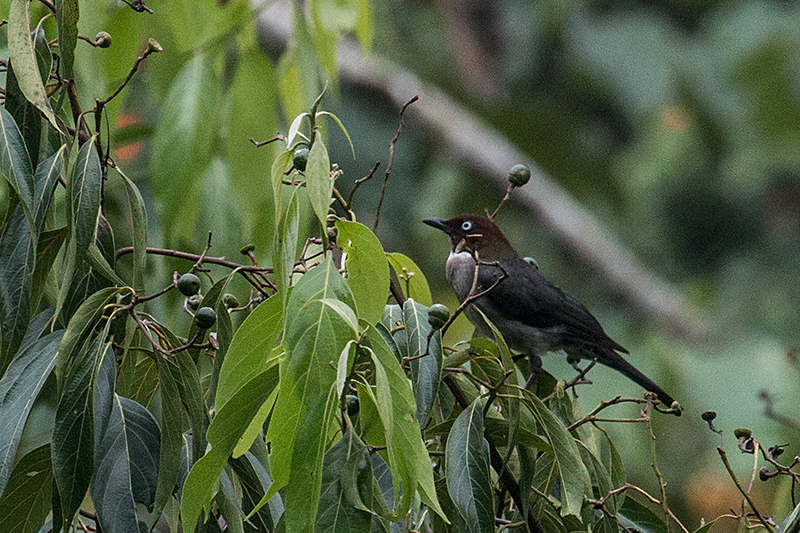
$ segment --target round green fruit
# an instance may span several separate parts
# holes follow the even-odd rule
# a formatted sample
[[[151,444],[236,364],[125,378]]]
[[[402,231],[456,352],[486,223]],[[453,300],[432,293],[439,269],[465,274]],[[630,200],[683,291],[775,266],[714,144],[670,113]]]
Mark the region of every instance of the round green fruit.
[[[222,300],[224,305],[228,309],[237,308],[240,306],[238,300],[235,295],[229,293],[225,293]]]
[[[185,296],[189,297],[197,294],[200,289],[200,281],[199,277],[191,273],[186,273],[179,277],[177,284],[178,290]]]
[[[428,322],[434,330],[441,329],[450,317],[450,311],[448,307],[442,304],[437,304],[430,306],[428,317]]]
[[[293,157],[293,164],[296,169],[301,172],[305,171],[308,159],[309,153],[309,148],[304,145],[300,145],[295,149]]]
[[[530,168],[525,165],[519,164],[512,167],[508,178],[511,184],[515,187],[521,187],[526,184],[530,180],[531,174]]]
[[[205,330],[213,326],[216,321],[216,312],[210,307],[205,306],[199,309],[195,315],[196,325],[197,323],[198,328]]]

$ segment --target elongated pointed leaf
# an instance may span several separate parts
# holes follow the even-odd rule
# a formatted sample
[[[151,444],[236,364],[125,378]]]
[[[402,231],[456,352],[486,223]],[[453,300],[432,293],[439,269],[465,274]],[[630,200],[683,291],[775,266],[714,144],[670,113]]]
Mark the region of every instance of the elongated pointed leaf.
[[[322,140],[321,135],[317,132],[309,153],[305,174],[308,196],[314,211],[322,227],[325,228],[333,187],[333,180],[330,173],[330,162],[327,150]]]
[[[16,452],[28,415],[38,394],[54,366],[63,331],[56,331],[30,344],[16,357],[0,381],[0,435],[4,435],[0,442],[0,494],[2,494],[10,475]]]
[[[311,527],[316,512],[321,478],[321,470],[327,433],[337,401],[331,402],[330,395],[334,387],[336,372],[329,366],[340,355],[348,342],[355,339],[355,333],[350,325],[340,314],[321,300],[338,300],[347,307],[355,307],[352,294],[330,258],[321,264],[310,269],[295,286],[290,296],[286,314],[293,319],[287,322],[283,345],[287,353],[281,359],[281,372],[280,391],[268,432],[268,440],[272,440],[272,452],[270,460],[274,482],[266,498],[271,497],[277,489],[289,484],[291,493],[299,492],[297,498],[286,497],[286,529]]]
[[[191,533],[195,529],[202,509],[208,509],[219,475],[240,437],[263,403],[268,398],[278,381],[278,367],[273,367],[260,373],[241,387],[225,404],[218,412],[208,428],[207,436],[211,449],[193,465],[184,483],[181,504],[181,516],[184,530]]]
[[[253,311],[242,323],[237,330],[220,371],[220,377],[215,402],[215,408],[219,411],[232,396],[245,384],[256,375],[278,362],[271,355],[279,336],[283,329],[283,315],[279,298],[270,298],[256,307]]]
[[[383,314],[389,294],[389,266],[383,248],[374,233],[361,223],[337,220],[336,225],[338,232],[337,242],[346,254],[347,281],[353,292],[356,301],[358,317],[373,325],[378,322]]]
[[[314,532],[325,533],[369,532],[372,516],[368,509],[356,508],[346,495],[345,484],[347,483],[350,491],[356,494],[358,499],[362,500],[355,482],[360,471],[356,471],[349,484],[342,477],[355,472],[347,472],[349,466],[356,466],[360,463],[364,464],[363,471],[368,473],[369,484],[365,483],[361,486],[362,490],[371,489],[372,471],[368,456],[364,457],[365,445],[351,429],[347,431],[339,441],[326,452],[323,467],[321,495],[314,527]],[[355,459],[355,465],[348,465],[348,459]]]
[[[79,17],[79,4],[78,0],[55,0],[56,10],[56,17],[58,32],[58,37],[60,61],[60,73],[62,78],[69,79],[73,78],[74,51],[77,43],[78,31],[77,25]]]
[[[43,230],[47,214],[56,188],[58,183],[58,178],[63,168],[66,149],[66,145],[62,145],[60,149],[37,166],[34,178],[34,189],[35,193],[33,201],[33,211],[36,235],[40,235]]]
[[[141,194],[136,184],[117,168],[115,169],[123,180],[126,190],[129,208],[131,213],[131,219],[133,232],[133,288],[141,295],[145,289],[145,275],[147,259],[146,249],[148,228],[146,208]]]
[[[407,343],[408,357],[412,358],[410,363],[412,384],[417,407],[416,412],[417,419],[423,428],[427,426],[433,404],[439,389],[443,357],[441,343],[441,334],[437,331],[431,338],[428,345],[428,335],[431,330],[431,326],[428,322],[428,308],[411,299],[404,302],[403,311]]]
[[[389,462],[392,472],[399,473],[393,480],[395,484],[395,494],[399,496],[401,484],[403,488],[401,497],[396,499],[391,519],[396,520],[401,519],[408,511],[413,493],[417,490],[422,501],[438,514],[447,520],[437,500],[430,458],[423,442],[420,427],[416,417],[416,404],[410,383],[397,360],[381,336],[375,328],[370,327],[365,331],[374,355],[373,360],[376,366],[376,403],[384,428]]]
[[[300,212],[297,194],[298,187],[293,187],[290,199],[285,212],[281,214],[281,218],[275,233],[275,240],[273,248],[275,254],[273,263],[279,296],[282,300],[284,308],[286,304],[294,262],[298,239]]]
[[[57,408],[53,434],[52,453],[54,475],[60,501],[62,520],[62,526],[67,529],[79,507],[90,484],[93,472],[94,456],[94,399],[95,377],[98,368],[107,351],[111,350],[111,344],[104,341],[108,331],[108,325],[92,343],[88,343],[65,380],[66,384]]]
[[[481,399],[475,399],[458,417],[452,427],[447,439],[446,452],[447,486],[449,494],[463,521],[467,531],[471,533],[490,533],[494,531],[494,518],[489,447],[483,436],[484,429]]]
[[[46,444],[27,454],[16,464],[11,474],[7,491],[2,493],[0,500],[0,509],[4,509],[0,516],[0,532],[31,532],[38,531],[44,525],[51,508],[52,469],[50,445]]]
[[[554,455],[554,465],[555,471],[560,480],[560,497],[563,515],[570,515],[579,516],[584,497],[584,495],[591,495],[591,483],[588,471],[581,458],[575,440],[562,423],[546,406],[539,398],[529,392],[526,396],[525,405],[529,408],[540,424],[548,441],[552,444]]]
[[[8,44],[10,60],[14,66],[15,72],[20,89],[27,99],[41,111],[57,131],[61,131],[58,125],[44,88],[37,63],[30,25],[30,4],[28,0],[12,0],[9,15]]]
[[[30,319],[31,280],[34,272],[36,247],[31,234],[31,227],[24,213],[22,206],[18,204],[0,238],[0,333],[0,374],[6,369],[23,338]]]
[[[134,533],[138,531],[138,519],[135,508],[136,502],[148,506],[152,505],[156,487],[160,432],[155,419],[143,406],[129,399],[120,397],[116,393],[116,364],[112,351],[106,351],[97,373],[94,397],[94,429],[95,439],[94,472],[90,489],[99,522],[105,530],[129,532]]]
[[[11,114],[3,107],[0,111],[0,169],[11,186],[19,197],[25,212],[26,217],[32,224],[33,220],[34,190],[35,190],[32,166],[25,142],[16,123]]]

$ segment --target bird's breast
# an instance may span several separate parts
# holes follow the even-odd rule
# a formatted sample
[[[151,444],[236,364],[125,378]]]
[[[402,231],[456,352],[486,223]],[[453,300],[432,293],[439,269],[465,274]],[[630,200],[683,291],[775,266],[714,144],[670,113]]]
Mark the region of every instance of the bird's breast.
[[[455,294],[460,302],[466,299],[472,288],[474,278],[475,260],[469,252],[451,252],[446,264],[446,276],[452,287]]]

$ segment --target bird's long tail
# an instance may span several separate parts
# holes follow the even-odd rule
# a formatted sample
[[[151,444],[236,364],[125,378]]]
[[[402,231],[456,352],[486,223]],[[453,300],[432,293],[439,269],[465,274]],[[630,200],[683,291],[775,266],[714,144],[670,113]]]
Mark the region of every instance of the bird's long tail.
[[[616,370],[647,390],[656,394],[659,400],[668,408],[673,405],[674,399],[656,384],[627,361],[622,356],[610,349],[606,349],[597,355],[598,362]],[[676,410],[675,414],[680,415],[680,410]]]

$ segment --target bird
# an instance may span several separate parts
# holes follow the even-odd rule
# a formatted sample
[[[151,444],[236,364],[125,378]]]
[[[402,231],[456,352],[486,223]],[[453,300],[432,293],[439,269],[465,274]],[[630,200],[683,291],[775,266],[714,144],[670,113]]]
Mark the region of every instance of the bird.
[[[461,304],[471,296],[484,293],[463,310],[481,336],[491,337],[491,330],[475,307],[499,330],[509,347],[529,356],[532,371],[526,387],[530,387],[541,354],[563,350],[572,364],[578,369],[577,363],[583,359],[594,360],[619,372],[652,393],[674,413],[680,415],[680,407],[671,396],[627,361],[621,354],[629,354],[628,350],[610,338],[596,319],[582,303],[564,292],[543,275],[533,261],[521,258],[491,218],[469,214],[464,214],[445,220],[437,218],[424,219],[423,223],[443,231],[449,238],[451,251],[446,264],[446,277]]]

